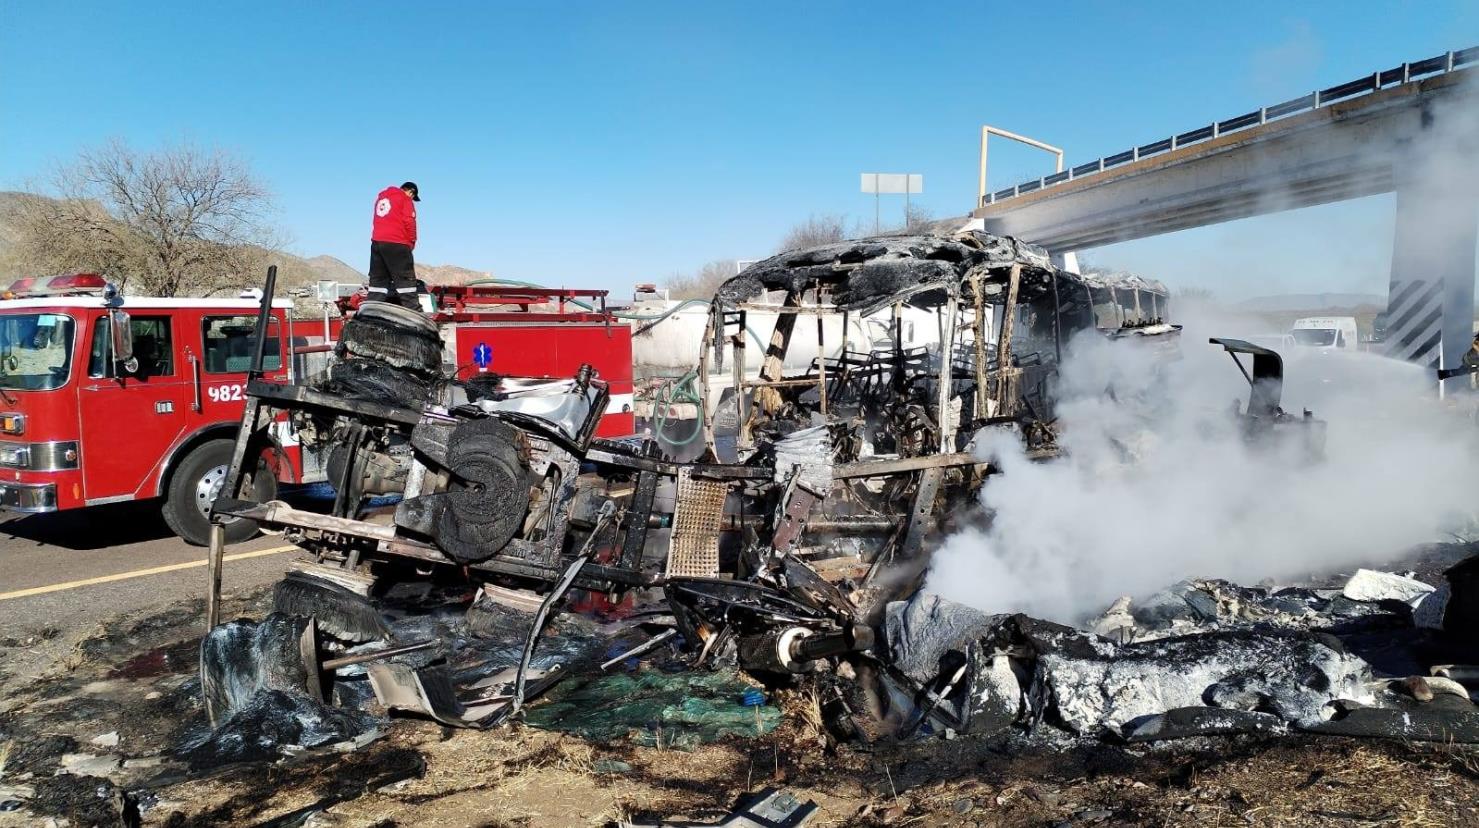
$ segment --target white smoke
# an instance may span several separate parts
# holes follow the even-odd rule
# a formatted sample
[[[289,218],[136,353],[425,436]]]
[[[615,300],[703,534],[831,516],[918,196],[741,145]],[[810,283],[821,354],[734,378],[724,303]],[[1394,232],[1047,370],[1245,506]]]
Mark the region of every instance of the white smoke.
[[[1233,320],[1189,319],[1181,338],[1182,360],[1162,364],[1142,349],[1086,331],[1069,347],[1059,391],[1064,457],[1048,462],[1031,462],[1011,435],[985,436],[979,449],[1005,470],[985,485],[981,499],[993,516],[989,528],[951,535],[935,553],[926,589],[989,612],[1022,612],[1070,624],[1092,615],[1120,595],[1141,597],[1186,577],[1218,577],[1244,583],[1287,579],[1378,563],[1413,545],[1437,539],[1476,508],[1476,426],[1460,404],[1435,399],[1433,378],[1420,368],[1371,355],[1285,348],[1284,408],[1297,416],[1304,406],[1329,423],[1324,461],[1310,461],[1291,447],[1267,449],[1246,440],[1232,414],[1235,401],[1247,402],[1248,384],[1224,350],[1207,342],[1209,335],[1243,337],[1250,331]]]

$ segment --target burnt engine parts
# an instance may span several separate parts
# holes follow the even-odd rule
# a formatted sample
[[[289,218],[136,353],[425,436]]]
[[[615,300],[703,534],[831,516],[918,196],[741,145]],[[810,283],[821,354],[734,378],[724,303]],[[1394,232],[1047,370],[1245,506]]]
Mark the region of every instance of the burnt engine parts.
[[[404,502],[397,514],[397,523],[408,528],[428,530],[438,547],[462,564],[482,561],[502,550],[517,534],[530,507],[532,482],[523,433],[506,423],[492,418],[461,422],[455,428],[425,425],[418,427],[412,443],[419,449],[433,451],[432,459],[440,461],[451,474],[445,491],[421,496]],[[428,440],[425,432],[434,428],[450,435],[445,444]]]

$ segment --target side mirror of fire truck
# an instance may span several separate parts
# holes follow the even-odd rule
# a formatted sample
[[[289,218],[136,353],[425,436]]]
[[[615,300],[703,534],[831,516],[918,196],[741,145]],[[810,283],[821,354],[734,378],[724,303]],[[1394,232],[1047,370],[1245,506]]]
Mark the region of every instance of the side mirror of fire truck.
[[[115,365],[125,373],[135,373],[138,369],[138,362],[134,355],[131,323],[129,314],[117,308],[109,308],[109,314],[112,354]]]

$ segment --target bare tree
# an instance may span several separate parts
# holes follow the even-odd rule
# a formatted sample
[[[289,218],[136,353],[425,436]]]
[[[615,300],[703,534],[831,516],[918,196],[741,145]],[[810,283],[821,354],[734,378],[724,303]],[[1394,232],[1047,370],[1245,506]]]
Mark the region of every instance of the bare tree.
[[[689,275],[675,275],[667,280],[666,285],[672,299],[708,299],[712,297],[721,283],[737,274],[737,263],[732,260],[719,260],[706,263],[697,273]]]
[[[906,206],[904,230],[907,232],[916,233],[928,231],[935,220],[932,211],[925,207],[916,203],[911,203]]]
[[[151,152],[138,152],[119,140],[81,154],[75,163],[58,169],[51,182],[55,197],[24,198],[15,225],[15,261],[38,273],[93,270],[135,290],[159,296],[207,295],[238,287],[254,278],[276,245],[266,217],[272,205],[269,193],[244,162],[227,153],[184,144]]]
[[[779,252],[839,242],[847,238],[846,217],[837,215],[819,215],[813,214],[805,221],[791,228],[782,239],[778,248]]]

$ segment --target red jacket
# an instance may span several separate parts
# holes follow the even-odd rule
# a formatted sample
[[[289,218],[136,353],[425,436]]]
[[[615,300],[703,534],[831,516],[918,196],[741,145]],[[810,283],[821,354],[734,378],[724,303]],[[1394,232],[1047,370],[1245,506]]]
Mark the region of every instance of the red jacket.
[[[417,238],[416,212],[414,201],[398,185],[386,188],[377,195],[374,210],[372,241],[377,241],[404,244],[414,248]]]

